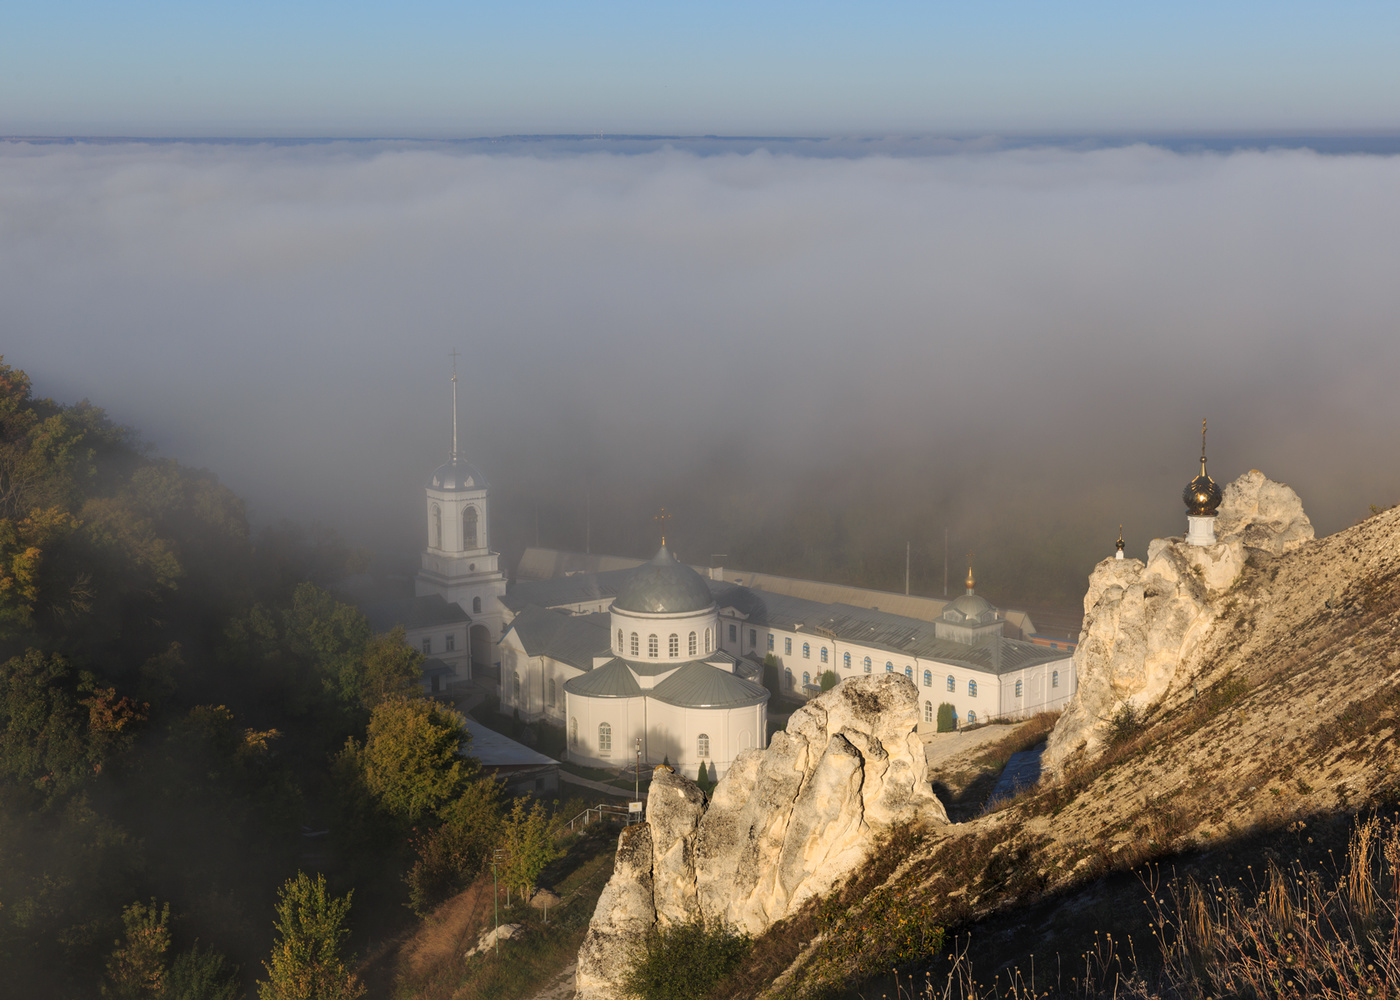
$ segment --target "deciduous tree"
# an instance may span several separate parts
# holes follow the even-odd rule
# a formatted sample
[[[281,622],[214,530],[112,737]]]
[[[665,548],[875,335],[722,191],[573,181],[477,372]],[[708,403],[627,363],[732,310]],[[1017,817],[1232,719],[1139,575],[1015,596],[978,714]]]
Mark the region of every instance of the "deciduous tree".
[[[345,925],[354,891],[338,898],[328,891],[323,874],[313,878],[301,872],[282,886],[276,908],[276,940],[269,960],[264,965],[268,979],[258,983],[259,1000],[353,1000],[365,993],[365,988],[351,970],[341,948],[350,931]]]

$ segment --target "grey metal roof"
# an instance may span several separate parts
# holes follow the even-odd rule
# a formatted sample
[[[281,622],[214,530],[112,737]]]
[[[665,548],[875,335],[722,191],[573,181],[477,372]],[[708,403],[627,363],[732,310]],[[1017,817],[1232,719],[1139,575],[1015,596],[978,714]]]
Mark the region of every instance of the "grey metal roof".
[[[690,708],[733,708],[761,704],[769,699],[769,692],[762,686],[703,662],[691,661],[680,668],[649,692],[649,697],[674,706]]]
[[[574,615],[567,612],[531,605],[519,612],[512,621],[507,632],[514,631],[529,656],[547,656],[586,671],[592,670],[594,657],[609,652],[609,616],[605,613]]]
[[[692,568],[677,561],[663,544],[654,558],[649,562],[633,570],[613,606],[619,610],[653,614],[682,614],[705,610],[714,603],[706,580]]]
[[[375,634],[382,634],[401,624],[407,629],[439,626],[471,622],[471,617],[456,604],[446,601],[440,594],[368,603],[362,608]]]
[[[1039,663],[1066,658],[1066,652],[1018,640],[999,638],[975,646],[936,637],[935,623],[875,610],[842,604],[828,604],[780,594],[754,591],[739,585],[713,581],[709,584],[721,609],[731,607],[744,616],[749,624],[812,634],[814,643],[829,638],[824,632],[834,634],[837,640],[871,647],[908,659],[917,657],[999,674],[1006,673]],[[896,662],[896,668],[902,668],[906,662]]]
[[[601,698],[619,698],[640,697],[643,692],[626,663],[620,659],[615,659],[589,672],[567,680],[564,685],[565,691],[578,696]]]
[[[556,765],[557,761],[484,726],[475,720],[469,718],[464,721],[471,739],[462,746],[463,753],[478,759],[484,766]]]
[[[487,489],[488,484],[478,471],[462,458],[457,456],[435,469],[428,480],[427,485],[431,489],[450,492],[474,491]]]
[[[601,600],[611,601],[619,594],[633,570],[625,569],[596,573],[582,573],[543,580],[519,580],[512,584],[507,593],[500,601],[515,613],[530,605],[547,608],[556,608],[595,602]]]

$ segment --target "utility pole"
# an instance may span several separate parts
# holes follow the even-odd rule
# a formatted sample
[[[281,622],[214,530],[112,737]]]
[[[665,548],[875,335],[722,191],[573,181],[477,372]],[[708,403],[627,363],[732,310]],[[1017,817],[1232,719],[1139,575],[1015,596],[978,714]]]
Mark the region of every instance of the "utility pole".
[[[636,752],[636,768],[634,774],[634,801],[640,801],[639,790],[640,763],[641,753],[641,738],[637,737],[635,742]]]
[[[497,861],[503,852],[499,849],[493,851],[492,861],[493,883],[493,889],[495,908],[495,941],[494,945],[497,958],[499,957],[499,900],[497,880]]]
[[[906,541],[906,563],[905,586],[904,592],[907,597],[910,592],[910,563],[911,543]]]
[[[948,595],[948,530],[945,526],[945,558],[943,588],[943,595],[946,599]]]

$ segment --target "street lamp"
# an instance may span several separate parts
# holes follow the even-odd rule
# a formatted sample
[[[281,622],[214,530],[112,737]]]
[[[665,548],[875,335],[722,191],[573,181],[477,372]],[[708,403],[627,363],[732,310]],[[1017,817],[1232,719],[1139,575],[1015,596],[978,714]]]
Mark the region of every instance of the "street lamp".
[[[636,769],[634,773],[634,801],[640,801],[639,792],[640,761],[641,755],[641,738],[637,737],[635,742],[636,754]]]

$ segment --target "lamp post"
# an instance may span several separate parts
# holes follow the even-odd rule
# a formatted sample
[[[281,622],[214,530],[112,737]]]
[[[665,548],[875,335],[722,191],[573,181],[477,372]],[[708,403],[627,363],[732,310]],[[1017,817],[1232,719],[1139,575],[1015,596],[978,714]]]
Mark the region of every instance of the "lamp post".
[[[639,790],[640,763],[641,753],[641,738],[637,737],[635,742],[636,756],[636,768],[634,772],[634,801],[640,801]]]

